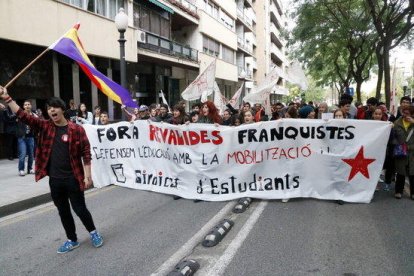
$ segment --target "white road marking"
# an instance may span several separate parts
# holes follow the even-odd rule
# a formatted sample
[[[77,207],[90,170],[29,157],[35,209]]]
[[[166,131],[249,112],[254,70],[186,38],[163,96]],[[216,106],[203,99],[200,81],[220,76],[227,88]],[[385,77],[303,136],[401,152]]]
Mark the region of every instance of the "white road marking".
[[[235,204],[233,200],[227,204],[208,222],[189,240],[174,254],[158,268],[155,272],[150,275],[153,276],[157,276],[164,275],[168,274],[175,265],[185,257],[189,255],[192,251],[203,239],[211,229],[215,226],[223,219],[226,214],[228,214]]]
[[[224,251],[219,260],[212,265],[214,267],[209,267],[204,270],[197,272],[197,275],[219,276],[224,274],[225,270],[232,260],[252,229],[268,203],[267,199],[266,201],[261,201],[260,203],[240,230],[235,238],[234,238],[225,251]],[[208,271],[204,272],[201,271]]]

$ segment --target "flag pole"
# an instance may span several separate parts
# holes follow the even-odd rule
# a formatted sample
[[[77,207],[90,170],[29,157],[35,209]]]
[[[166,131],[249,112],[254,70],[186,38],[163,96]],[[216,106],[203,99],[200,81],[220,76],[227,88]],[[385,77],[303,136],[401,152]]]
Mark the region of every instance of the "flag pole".
[[[6,88],[7,88],[15,81],[30,67],[39,59],[50,49],[48,48],[47,48],[34,59],[24,68],[12,79],[3,87]]]

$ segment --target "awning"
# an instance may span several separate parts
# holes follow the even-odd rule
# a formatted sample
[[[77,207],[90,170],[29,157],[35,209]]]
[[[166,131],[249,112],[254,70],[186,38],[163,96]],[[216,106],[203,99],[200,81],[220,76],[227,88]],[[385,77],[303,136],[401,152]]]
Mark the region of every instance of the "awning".
[[[174,11],[169,7],[157,0],[150,0],[148,1],[154,4],[168,12],[172,14],[174,14]]]

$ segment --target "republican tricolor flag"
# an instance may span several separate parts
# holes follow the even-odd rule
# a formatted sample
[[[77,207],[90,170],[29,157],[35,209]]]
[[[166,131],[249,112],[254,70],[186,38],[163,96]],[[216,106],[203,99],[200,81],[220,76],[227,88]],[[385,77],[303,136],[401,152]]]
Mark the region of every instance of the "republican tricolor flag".
[[[78,36],[77,31],[79,28],[80,24],[77,24],[58,40],[48,48],[58,52],[76,61],[79,66],[83,71],[97,87],[100,90],[107,96],[114,101],[120,104],[122,104],[128,107],[138,107],[136,103],[132,99],[129,93],[126,89],[119,85],[97,70],[91,62],[86,53]]]

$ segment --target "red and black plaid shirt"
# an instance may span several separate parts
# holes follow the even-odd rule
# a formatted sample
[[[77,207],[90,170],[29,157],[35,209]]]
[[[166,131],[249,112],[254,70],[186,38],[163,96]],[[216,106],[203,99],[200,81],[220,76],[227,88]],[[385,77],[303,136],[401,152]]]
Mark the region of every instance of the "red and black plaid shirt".
[[[20,108],[17,114],[21,121],[28,125],[37,133],[39,133],[38,137],[38,141],[36,149],[35,176],[35,180],[38,181],[47,175],[48,175],[47,168],[55,135],[56,135],[56,125],[50,120],[43,120],[33,116],[29,115]],[[85,186],[84,181],[84,173],[83,164],[90,165],[91,161],[90,145],[84,129],[80,126],[68,121],[68,136],[70,160],[72,170],[75,177],[77,179],[82,192]]]

